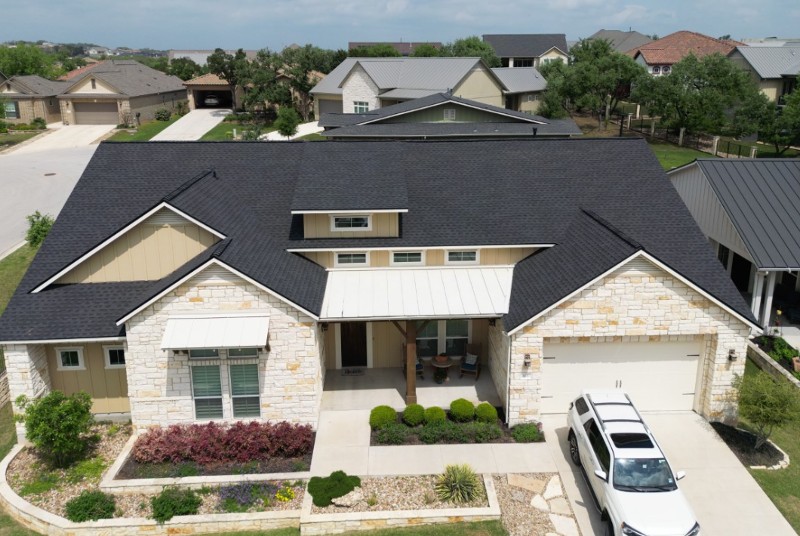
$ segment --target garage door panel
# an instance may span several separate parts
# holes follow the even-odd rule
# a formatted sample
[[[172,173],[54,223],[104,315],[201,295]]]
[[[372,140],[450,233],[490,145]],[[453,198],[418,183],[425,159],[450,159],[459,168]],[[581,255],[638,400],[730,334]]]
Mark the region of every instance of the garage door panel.
[[[614,343],[545,344],[542,368],[542,413],[566,413],[569,403],[584,389],[606,389],[623,388],[641,411],[684,411],[693,409],[699,357],[700,342],[687,342]]]
[[[74,119],[75,124],[88,125],[97,125],[108,124],[115,125],[119,123],[119,117],[117,104],[114,100],[113,102],[74,102],[73,105],[75,118]]]

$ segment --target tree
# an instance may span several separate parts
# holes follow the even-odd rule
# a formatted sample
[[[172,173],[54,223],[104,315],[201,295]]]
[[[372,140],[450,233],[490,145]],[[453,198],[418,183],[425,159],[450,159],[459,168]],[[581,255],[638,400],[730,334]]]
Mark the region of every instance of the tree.
[[[38,210],[26,217],[29,224],[29,228],[26,234],[26,239],[31,247],[36,248],[43,242],[53,225],[54,221],[53,217],[47,214],[43,215]]]
[[[312,108],[312,99],[310,93],[311,89],[316,85],[319,79],[314,72],[319,72],[317,68],[330,60],[326,57],[330,51],[325,51],[312,45],[308,44],[303,47],[284,49],[280,56],[282,63],[282,70],[294,95],[294,105],[301,115],[304,121],[308,121]]]
[[[230,85],[232,92],[233,109],[237,109],[236,94],[236,88],[244,86],[243,81],[247,80],[249,73],[249,63],[243,49],[240,48],[234,55],[230,54],[219,48],[217,48],[207,59],[207,64],[209,72],[216,74]]]
[[[258,52],[256,57],[250,65],[246,82],[250,88],[244,98],[244,104],[247,110],[258,108],[267,109],[275,106],[282,107],[292,105],[292,97],[289,85],[279,81],[279,73],[283,64],[281,56],[267,49],[263,49]]]
[[[754,374],[738,375],[734,378],[733,386],[738,393],[739,401],[739,414],[754,427],[756,436],[755,449],[760,449],[767,441],[775,429],[797,421],[800,416],[800,396],[795,386],[785,380],[774,380],[764,372],[759,371]]]
[[[569,115],[567,107],[569,99],[566,87],[566,75],[567,65],[559,61],[555,61],[542,66],[540,72],[547,82],[547,87],[544,93],[543,98],[537,111],[538,114],[551,119],[557,119],[566,117]]]
[[[428,43],[422,43],[413,50],[411,54],[412,57],[436,57],[440,55],[440,50],[432,44]]]
[[[357,47],[351,49],[347,52],[349,57],[399,57],[402,55],[395,48],[388,44],[383,43],[373,45]]]
[[[296,134],[298,125],[302,122],[299,115],[293,108],[284,107],[279,109],[277,113],[277,118],[273,124],[273,125],[280,134],[287,137],[287,139]]]
[[[38,75],[47,78],[51,77],[54,73],[54,56],[46,54],[38,47],[34,45],[29,45],[21,44],[14,47],[0,46],[0,72],[3,72],[8,77],[20,75]]]
[[[443,46],[440,52],[440,56],[455,57],[480,57],[490,67],[501,67],[501,62],[490,44],[485,42],[478,36],[472,36],[456,40]]]
[[[749,122],[757,124],[757,129],[760,141],[771,144],[775,149],[776,155],[783,155],[792,145],[800,144],[800,91],[795,90],[785,98],[785,106],[778,107],[767,99],[763,94],[759,93],[760,99],[753,108],[749,108],[743,113]]]
[[[175,76],[185,81],[196,77],[205,73],[206,69],[189,58],[175,58],[169,63],[168,74]]]

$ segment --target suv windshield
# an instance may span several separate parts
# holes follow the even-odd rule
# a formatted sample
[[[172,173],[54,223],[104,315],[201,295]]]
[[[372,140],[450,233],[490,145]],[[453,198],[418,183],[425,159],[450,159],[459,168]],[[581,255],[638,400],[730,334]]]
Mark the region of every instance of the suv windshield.
[[[674,477],[667,461],[663,458],[620,458],[615,460],[613,477],[614,487],[619,490],[624,491],[654,492],[663,491],[672,491],[677,489]]]

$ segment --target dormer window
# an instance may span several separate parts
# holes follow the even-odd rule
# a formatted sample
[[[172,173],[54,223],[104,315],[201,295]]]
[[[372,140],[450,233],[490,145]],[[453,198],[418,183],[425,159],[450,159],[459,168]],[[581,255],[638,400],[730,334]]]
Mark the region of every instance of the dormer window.
[[[671,69],[670,66],[664,66],[662,69],[662,74],[667,74],[669,73]]]
[[[92,89],[96,89],[96,80],[92,78],[91,81],[91,87]]]
[[[331,231],[370,231],[372,227],[371,215],[336,215],[331,217]]]
[[[653,66],[652,71],[653,74],[660,74],[660,66]]]
[[[444,112],[444,116],[443,117],[444,121],[455,121],[456,119],[456,110],[453,108],[446,108],[442,111]]]

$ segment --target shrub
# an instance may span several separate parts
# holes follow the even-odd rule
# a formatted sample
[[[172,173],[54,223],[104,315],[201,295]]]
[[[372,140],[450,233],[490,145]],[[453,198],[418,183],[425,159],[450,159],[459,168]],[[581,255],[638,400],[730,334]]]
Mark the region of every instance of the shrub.
[[[202,499],[191,489],[169,488],[165,488],[160,494],[152,498],[151,502],[153,517],[157,522],[162,523],[177,515],[192,515],[197,514]]]
[[[543,436],[539,429],[538,424],[534,423],[528,423],[526,424],[520,424],[514,427],[511,432],[513,437],[516,442],[522,443],[539,442],[543,440]]]
[[[456,503],[464,503],[469,502],[481,495],[480,481],[478,476],[469,465],[450,465],[446,466],[444,473],[438,477],[435,487],[436,492],[440,500]]]
[[[37,247],[42,243],[52,227],[54,223],[53,217],[47,214],[43,215],[37,210],[32,214],[26,216],[29,226],[26,236],[26,240],[31,247]]]
[[[403,421],[410,426],[413,427],[417,426],[423,422],[425,418],[425,409],[419,404],[409,404],[403,412]]]
[[[309,480],[308,487],[308,492],[312,497],[314,505],[321,507],[329,506],[333,499],[349,494],[355,487],[360,487],[361,483],[360,478],[356,476],[349,476],[342,471],[336,471],[327,477],[313,477]]]
[[[767,441],[775,428],[784,426],[800,419],[800,397],[794,385],[785,380],[775,381],[765,373],[760,371],[744,376],[735,376],[733,387],[738,391],[739,401],[739,414],[753,426],[756,436],[755,449],[761,448]]]
[[[14,402],[25,411],[24,418],[27,438],[37,447],[41,453],[59,467],[64,467],[84,453],[86,446],[86,440],[84,436],[89,430],[93,422],[93,417],[90,411],[92,403],[90,396],[83,391],[67,396],[60,391],[53,391],[47,395],[31,402],[23,394]]]
[[[377,430],[376,437],[378,443],[390,445],[399,445],[404,443],[409,433],[408,427],[400,423],[391,423]]]
[[[297,112],[294,108],[283,107],[278,110],[276,119],[273,124],[275,128],[282,136],[289,137],[296,134],[298,125],[303,121]]]
[[[369,422],[372,429],[375,430],[379,429],[389,424],[397,422],[397,414],[395,410],[389,406],[383,405],[373,408],[370,414]]]
[[[464,431],[477,443],[484,443],[499,439],[502,435],[502,430],[497,423],[476,422],[474,423],[469,423],[464,427],[469,427]]]
[[[171,117],[171,112],[165,108],[159,108],[154,113],[154,118],[159,121],[169,121]]]
[[[418,432],[418,438],[424,443],[431,444],[446,442],[453,443],[465,443],[469,442],[469,437],[463,427],[464,426],[448,421],[442,422],[433,422],[422,427]]]
[[[467,422],[473,420],[475,416],[475,407],[472,402],[462,398],[453,401],[450,405],[450,415],[452,419],[458,422]]]
[[[424,420],[426,424],[430,424],[440,422],[445,422],[447,418],[445,411],[441,407],[430,407],[425,410],[424,416]]]
[[[244,512],[257,501],[261,501],[268,500],[278,491],[278,487],[269,483],[242,483],[234,485],[221,487],[218,494],[221,506],[224,511],[229,513],[236,512]]]
[[[486,402],[482,402],[476,407],[475,412],[475,416],[477,421],[485,423],[496,423],[498,419],[498,413],[495,407],[490,404]]]
[[[112,518],[116,509],[115,498],[111,495],[98,491],[91,491],[87,490],[82,492],[79,496],[68,501],[65,505],[66,517],[71,521],[75,522],[94,521],[100,519],[105,519]]]
[[[46,129],[46,120],[40,117],[37,117],[32,120],[31,125],[31,126],[36,128],[37,129],[42,130]]]
[[[295,493],[293,489],[287,485],[284,486],[275,493],[275,499],[281,502],[288,502],[292,501],[295,497]]]

